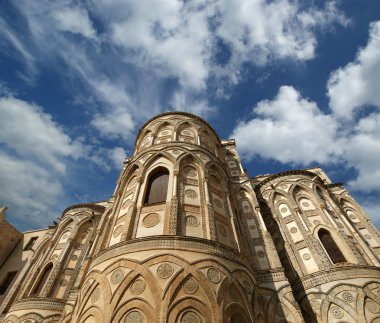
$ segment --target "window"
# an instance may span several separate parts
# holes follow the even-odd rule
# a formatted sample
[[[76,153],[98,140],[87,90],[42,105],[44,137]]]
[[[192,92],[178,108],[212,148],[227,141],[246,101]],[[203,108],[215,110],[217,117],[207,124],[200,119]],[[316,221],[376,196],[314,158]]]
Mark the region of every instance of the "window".
[[[44,286],[48,278],[53,267],[52,263],[49,263],[45,268],[42,275],[40,275],[40,278],[38,283],[35,287],[33,292],[30,294],[34,295],[38,295],[40,293]]]
[[[11,271],[13,272],[8,272],[4,279],[3,280],[0,286],[0,295],[4,294],[11,283],[14,277],[16,276],[17,272],[18,271]]]
[[[24,249],[24,251],[31,250],[33,250],[33,247],[35,243],[38,238],[39,237],[34,237],[30,238],[30,239],[26,245]]]
[[[167,197],[169,174],[168,169],[161,168],[149,176],[144,204],[151,204],[156,203],[165,202]]]
[[[346,260],[344,256],[327,230],[321,229],[318,233],[319,238],[323,245],[326,251],[334,264],[339,263],[346,262]]]

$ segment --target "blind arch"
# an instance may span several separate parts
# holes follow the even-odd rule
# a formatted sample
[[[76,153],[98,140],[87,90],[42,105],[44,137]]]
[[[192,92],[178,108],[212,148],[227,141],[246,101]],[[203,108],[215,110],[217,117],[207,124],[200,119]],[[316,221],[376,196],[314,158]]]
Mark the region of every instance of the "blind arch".
[[[42,274],[41,275],[37,285],[34,288],[32,293],[30,294],[35,295],[39,295],[45,285],[52,270],[53,266],[52,262],[51,264],[50,262],[44,269]]]

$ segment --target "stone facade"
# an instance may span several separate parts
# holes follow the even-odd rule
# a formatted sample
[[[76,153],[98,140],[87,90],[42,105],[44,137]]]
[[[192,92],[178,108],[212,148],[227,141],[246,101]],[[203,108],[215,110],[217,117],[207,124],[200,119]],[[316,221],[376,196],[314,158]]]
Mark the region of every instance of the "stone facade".
[[[234,140],[221,140],[209,124],[198,117],[187,113],[173,112],[162,114],[148,121],[141,129],[137,137],[133,157],[126,159],[113,195],[107,202],[75,205],[64,211],[57,225],[46,229],[24,233],[16,247],[0,250],[4,264],[0,267],[0,319],[4,322],[77,322],[82,323],[105,322],[165,322],[194,323],[224,322],[228,323],[259,322],[380,322],[380,236],[366,215],[341,184],[333,184],[320,168],[293,171],[250,178],[243,170]]]

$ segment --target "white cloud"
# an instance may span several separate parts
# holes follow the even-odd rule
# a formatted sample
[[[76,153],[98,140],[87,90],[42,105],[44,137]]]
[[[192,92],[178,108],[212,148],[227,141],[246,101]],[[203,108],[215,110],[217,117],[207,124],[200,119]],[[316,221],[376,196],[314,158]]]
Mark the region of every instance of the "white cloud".
[[[109,156],[111,160],[114,164],[114,167],[117,169],[121,169],[124,161],[126,157],[127,157],[126,152],[122,147],[116,147],[112,149],[110,149]]]
[[[87,10],[80,8],[70,7],[72,8],[60,8],[56,11],[52,11],[52,16],[56,23],[56,25],[59,30],[80,34],[87,38],[96,38],[96,32],[89,17]]]
[[[332,73],[328,82],[328,94],[330,98],[330,106],[334,114],[341,118],[351,119],[356,111],[367,105],[373,105],[380,108],[380,89],[379,85],[380,65],[380,20],[371,24],[368,44],[364,48],[360,49],[354,61],[337,70]]]
[[[53,168],[63,172],[65,169],[65,165],[60,159],[64,157],[72,157],[77,158],[81,156],[81,151],[82,147],[80,143],[72,141],[70,137],[54,122],[49,114],[44,113],[41,107],[12,97],[0,97],[0,142],[16,152],[20,155],[28,157],[32,157],[40,160],[40,162],[48,164]]]
[[[0,199],[2,203],[9,207],[9,210],[14,218],[21,220],[28,221],[28,225],[38,226],[50,224],[53,219],[58,215],[57,208],[58,199],[63,195],[62,185],[57,176],[48,169],[35,162],[21,159],[0,152]]]
[[[361,201],[360,200],[360,204],[368,215],[369,215],[374,225],[378,228],[380,228],[380,203],[379,201],[375,199],[371,199],[368,198]]]
[[[336,155],[340,153],[335,136],[337,126],[333,119],[329,116],[325,115],[320,111],[315,103],[301,97],[297,90],[290,86],[282,86],[277,95],[273,100],[265,100],[258,103],[253,109],[257,117],[247,122],[241,122],[234,130],[231,136],[237,140],[239,150],[244,158],[250,160],[256,155],[286,163],[294,163],[303,165],[307,165],[314,161],[324,163],[333,160]]]

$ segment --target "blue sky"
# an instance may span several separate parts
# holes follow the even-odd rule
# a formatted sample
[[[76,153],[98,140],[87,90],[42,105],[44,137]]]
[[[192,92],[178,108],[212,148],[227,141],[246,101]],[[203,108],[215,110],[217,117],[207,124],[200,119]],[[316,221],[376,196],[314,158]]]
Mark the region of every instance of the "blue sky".
[[[206,119],[224,139],[235,138],[245,167],[251,176],[320,165],[335,182],[344,182],[352,194],[367,211],[376,225],[380,224],[380,0],[315,1],[265,0],[178,1],[170,0],[134,1],[110,0],[104,1],[4,0],[0,6],[0,203],[8,207],[8,220],[22,230],[36,229],[51,224],[67,206],[78,203],[105,200],[111,196],[124,158],[131,154],[137,131],[147,119],[163,111],[179,110],[195,113]]]

